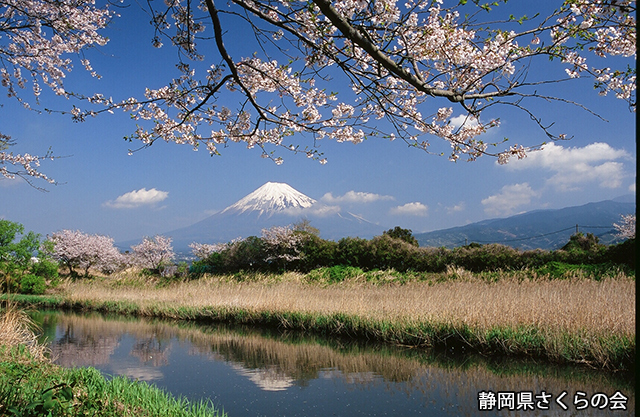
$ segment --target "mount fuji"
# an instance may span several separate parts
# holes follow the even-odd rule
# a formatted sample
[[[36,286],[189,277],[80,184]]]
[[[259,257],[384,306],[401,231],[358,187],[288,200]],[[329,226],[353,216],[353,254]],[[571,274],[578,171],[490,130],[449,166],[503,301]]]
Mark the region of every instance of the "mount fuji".
[[[339,208],[324,205],[284,183],[267,182],[256,190],[221,211],[190,226],[165,233],[162,235],[172,237],[174,249],[178,252],[189,252],[188,245],[193,242],[204,243],[221,243],[228,242],[239,237],[260,236],[262,229],[274,226],[285,226],[304,219],[309,220],[311,226],[319,229],[321,238],[335,240],[348,236],[369,238],[382,233],[383,227],[352,213],[341,213]]]
[[[267,182],[262,186],[230,206],[224,209],[220,214],[231,213],[242,214],[248,212],[256,212],[259,217],[263,215],[270,217],[278,213],[290,210],[311,208],[317,201],[303,194],[287,184],[281,183]]]

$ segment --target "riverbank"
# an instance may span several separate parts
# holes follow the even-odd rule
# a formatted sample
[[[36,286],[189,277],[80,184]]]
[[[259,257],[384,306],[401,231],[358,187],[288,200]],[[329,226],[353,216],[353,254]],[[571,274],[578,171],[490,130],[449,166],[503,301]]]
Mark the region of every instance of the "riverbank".
[[[67,281],[53,294],[42,296],[11,296],[21,303],[46,308],[92,310],[151,317],[264,325],[334,336],[372,339],[388,343],[453,351],[476,351],[487,355],[536,357],[559,363],[579,363],[596,368],[612,370],[632,370],[635,364],[635,279],[621,274],[596,280],[578,274],[564,279],[551,279],[519,273],[504,273],[492,277],[460,271],[451,271],[446,274],[432,274],[427,277],[409,279],[392,272],[379,272],[375,280],[357,274],[335,284],[308,274],[206,276],[196,280],[175,282],[152,280],[133,274],[87,280]]]
[[[175,398],[155,387],[142,382],[135,382],[123,377],[117,377],[107,380],[94,368],[80,368],[68,369],[52,364],[46,356],[44,347],[37,343],[28,317],[12,305],[0,312],[0,416],[37,416],[46,415],[63,416],[80,415],[103,416],[133,415],[138,416],[213,417],[224,416],[204,402],[192,403],[182,398]]]

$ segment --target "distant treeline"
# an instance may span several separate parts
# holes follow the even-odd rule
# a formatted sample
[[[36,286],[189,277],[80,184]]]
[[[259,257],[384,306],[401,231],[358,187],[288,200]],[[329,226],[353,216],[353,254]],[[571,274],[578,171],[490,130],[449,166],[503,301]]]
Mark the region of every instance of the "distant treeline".
[[[307,272],[322,267],[345,266],[357,267],[365,271],[393,269],[397,271],[442,272],[449,266],[461,267],[469,271],[476,272],[532,268],[537,269],[554,262],[589,265],[604,264],[619,265],[626,269],[635,269],[635,238],[616,245],[601,245],[595,235],[578,233],[572,236],[567,244],[558,250],[520,250],[500,244],[482,244],[474,243],[453,249],[429,247],[419,247],[410,230],[397,227],[369,240],[350,237],[336,241],[324,240],[312,231],[298,230],[289,235],[296,240],[286,245],[275,245],[266,243],[264,238],[252,237],[225,245],[192,264],[191,273],[229,273],[243,270],[270,272],[292,271]]]

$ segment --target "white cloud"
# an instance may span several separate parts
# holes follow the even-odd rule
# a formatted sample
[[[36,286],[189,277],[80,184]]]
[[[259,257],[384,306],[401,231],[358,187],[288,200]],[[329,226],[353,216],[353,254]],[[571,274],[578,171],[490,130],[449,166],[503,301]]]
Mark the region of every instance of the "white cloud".
[[[334,197],[330,192],[326,194],[320,199],[328,203],[370,203],[381,200],[394,200],[394,197],[386,195],[382,195],[373,193],[363,192],[349,191],[342,196]]]
[[[4,177],[0,174],[0,187],[8,187],[20,184],[20,183],[24,181],[17,181],[21,177],[10,178]]]
[[[110,200],[104,203],[104,206],[118,209],[125,208],[136,208],[145,205],[152,205],[165,200],[168,196],[168,192],[158,190],[154,188],[148,190],[145,188],[128,192],[118,197],[114,200]]]
[[[631,193],[635,193],[636,191],[636,184],[635,182],[631,184],[630,185],[628,188]]]
[[[528,205],[534,197],[538,197],[540,193],[533,190],[528,183],[517,184],[504,186],[498,194],[490,196],[480,202],[485,206],[484,211],[488,214],[493,216],[508,215],[514,214],[517,208],[523,206]]]
[[[317,203],[307,208],[289,208],[285,210],[288,215],[295,216],[307,216],[324,217],[341,212],[341,207],[336,205],[326,205]]]
[[[467,114],[461,114],[459,115],[451,118],[450,120],[452,125],[456,128],[458,128],[463,125],[471,127],[479,125],[478,124],[478,119]]]
[[[552,186],[562,191],[576,189],[578,185],[595,182],[602,188],[616,188],[620,187],[625,176],[623,162],[616,162],[621,159],[629,159],[630,155],[625,150],[613,148],[606,143],[597,142],[583,147],[565,148],[554,143],[550,143],[544,146],[542,150],[529,153],[527,157],[521,160],[513,161],[506,165],[507,169],[516,170],[542,168],[556,173],[546,180]]]
[[[445,208],[448,214],[452,214],[458,212],[464,211],[465,207],[465,203],[464,202],[460,202],[460,203],[451,207],[447,207]]]
[[[425,216],[427,215],[428,210],[427,206],[419,202],[411,202],[404,205],[395,207],[390,210],[390,214],[395,215]]]

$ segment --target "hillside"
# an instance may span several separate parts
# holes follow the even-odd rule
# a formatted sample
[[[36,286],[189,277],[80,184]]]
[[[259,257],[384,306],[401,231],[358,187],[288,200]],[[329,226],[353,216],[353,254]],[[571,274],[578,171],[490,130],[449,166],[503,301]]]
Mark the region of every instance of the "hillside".
[[[620,215],[625,214],[635,213],[635,205],[629,197],[621,200],[612,200],[590,203],[584,205],[551,210],[537,210],[505,218],[486,220],[458,227],[417,234],[415,236],[421,246],[450,247],[461,246],[472,242],[481,243],[499,243],[522,249],[557,249],[564,245],[575,232],[592,233],[600,238],[601,243],[609,244],[616,241],[613,223],[620,222]]]

